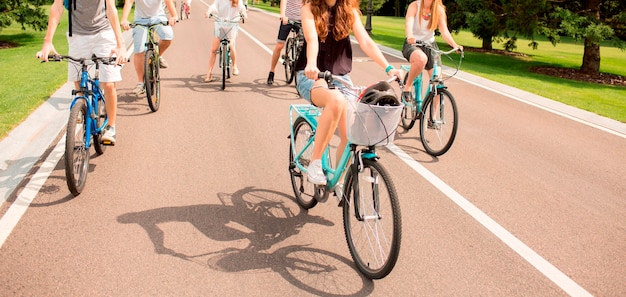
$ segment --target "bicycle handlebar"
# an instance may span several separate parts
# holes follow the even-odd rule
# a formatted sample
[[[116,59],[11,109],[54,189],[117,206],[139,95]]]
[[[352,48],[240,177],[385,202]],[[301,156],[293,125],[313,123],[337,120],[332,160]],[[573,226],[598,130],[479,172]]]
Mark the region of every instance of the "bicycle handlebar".
[[[93,54],[91,58],[78,58],[66,55],[54,55],[50,54],[52,55],[48,55],[48,60],[51,61],[59,62],[65,60],[69,60],[74,61],[80,63],[84,63],[87,61],[93,61],[94,63],[99,62],[103,64],[110,65],[114,65],[117,59],[116,57],[98,57],[94,55]],[[44,62],[46,61],[42,61],[42,63]]]
[[[454,48],[450,50],[446,51],[443,51],[434,46],[429,43],[425,42],[421,40],[416,40],[415,44],[411,44],[412,46],[421,47],[426,47],[436,52],[441,54],[448,55],[455,52],[459,52],[461,56],[464,56],[464,52],[463,49],[459,48]]]
[[[340,82],[348,89],[355,91],[360,90],[365,88],[366,87],[355,86],[352,82],[345,79],[344,79],[340,76],[333,75],[330,71],[325,71],[323,72],[319,72],[318,74],[318,78],[323,79],[325,80],[328,85],[332,84],[333,80],[336,80]],[[401,81],[401,79],[397,76],[395,75],[385,80],[388,84],[394,81],[398,82],[400,85]]]
[[[129,25],[132,29],[133,28],[137,26],[145,27],[147,28],[159,25],[168,26],[169,26],[169,22],[157,22],[159,23],[149,24],[146,25],[144,24],[133,23]]]

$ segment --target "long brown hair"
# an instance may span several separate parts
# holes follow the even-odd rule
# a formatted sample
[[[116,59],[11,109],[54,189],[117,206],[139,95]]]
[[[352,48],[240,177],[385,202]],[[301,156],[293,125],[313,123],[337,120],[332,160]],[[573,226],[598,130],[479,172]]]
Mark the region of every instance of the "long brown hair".
[[[431,7],[430,6],[431,12],[431,16],[429,21],[428,28],[429,30],[433,30],[437,29],[438,23],[439,18],[441,17],[438,9],[441,5],[443,8],[445,12],[445,7],[442,2],[442,0],[432,0]],[[417,16],[419,21],[421,22],[421,18],[423,17],[423,13],[422,12],[424,8],[424,0],[420,0],[420,6],[418,9],[418,14]]]
[[[332,27],[334,38],[336,40],[340,40],[346,38],[350,32],[354,21],[353,14],[354,9],[358,9],[358,0],[336,0],[335,8],[336,7],[335,21]],[[321,41],[325,41],[328,36],[328,28],[330,11],[330,7],[326,4],[325,0],[309,0],[312,13],[314,17],[315,24],[318,35]]]
[[[231,0],[231,7],[237,7],[238,5],[239,0]]]

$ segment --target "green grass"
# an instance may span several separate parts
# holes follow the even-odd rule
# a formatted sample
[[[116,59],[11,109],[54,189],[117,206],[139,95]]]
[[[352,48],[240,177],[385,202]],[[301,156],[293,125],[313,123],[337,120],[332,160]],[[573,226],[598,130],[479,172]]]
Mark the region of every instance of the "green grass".
[[[50,95],[67,81],[67,63],[48,63],[42,64],[35,54],[42,48],[45,31],[35,31],[31,29],[21,30],[20,24],[15,24],[0,31],[0,40],[16,43],[18,47],[0,49],[0,139],[6,137],[9,132],[25,119],[33,111],[48,99]],[[53,40],[55,48],[59,53],[67,53],[68,48],[65,34],[67,26],[67,17],[61,17],[61,23],[57,29]]]
[[[552,66],[578,69],[581,65],[584,48],[582,44],[565,38],[556,47],[546,40],[538,40],[539,45],[536,51],[529,47],[530,40],[519,39],[516,43],[518,47],[516,51],[527,56],[506,56],[466,51],[461,70],[508,85],[585,110],[626,123],[626,88],[622,87],[608,86],[563,79],[533,73],[528,70],[533,66]],[[378,43],[395,49],[400,50],[403,43],[404,29],[404,18],[398,17],[372,17],[372,37]],[[626,53],[616,48],[605,44],[601,46],[601,72],[626,76]],[[468,47],[481,47],[481,41],[472,36],[471,32],[461,32],[452,36],[458,44]],[[437,40],[442,50],[450,47],[438,36]],[[494,49],[503,49],[502,44],[494,44]]]
[[[467,51],[461,69],[467,72],[518,88],[582,109],[626,123],[626,88],[606,86],[562,79],[531,73],[528,68],[538,65],[579,68],[582,60],[583,44],[565,39],[555,47],[545,40],[539,40],[538,50],[533,50],[526,46],[530,41],[521,39],[517,41],[518,52],[528,55],[523,57],[515,57],[476,53]],[[53,63],[41,64],[35,57],[36,52],[40,51],[45,33],[28,29],[24,32],[17,23],[0,31],[0,40],[18,43],[18,47],[0,50],[0,130],[1,140],[66,81],[67,63]],[[383,45],[399,50],[402,45],[404,20],[402,17],[372,17],[373,40]],[[601,49],[601,72],[610,73],[626,76],[626,54],[613,46],[603,45]],[[59,53],[67,53],[67,44],[65,36],[67,25],[67,17],[63,16],[55,34],[54,45]],[[458,43],[467,47],[480,47],[482,43],[467,31],[453,36]],[[280,9],[258,2],[255,7],[278,13]],[[502,44],[494,44],[494,48],[502,49]],[[442,48],[447,48],[438,37]]]

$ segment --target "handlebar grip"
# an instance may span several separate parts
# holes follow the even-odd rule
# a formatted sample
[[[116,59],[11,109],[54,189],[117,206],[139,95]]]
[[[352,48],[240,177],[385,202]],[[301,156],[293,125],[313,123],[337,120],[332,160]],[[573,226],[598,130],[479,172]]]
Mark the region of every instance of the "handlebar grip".
[[[328,83],[332,82],[332,74],[331,72],[327,70],[328,71],[320,72],[318,74],[318,78],[322,78],[323,79]]]

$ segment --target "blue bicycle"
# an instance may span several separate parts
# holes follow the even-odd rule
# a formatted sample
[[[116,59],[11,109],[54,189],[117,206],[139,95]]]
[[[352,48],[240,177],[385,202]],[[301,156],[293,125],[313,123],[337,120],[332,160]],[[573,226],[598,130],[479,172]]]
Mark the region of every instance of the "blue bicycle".
[[[81,67],[81,76],[78,90],[72,90],[73,99],[70,106],[70,113],[66,131],[65,164],[66,182],[71,193],[76,196],[80,194],[85,186],[89,167],[90,151],[92,144],[98,155],[104,154],[107,144],[102,142],[102,137],[105,127],[109,124],[103,90],[99,86],[99,72],[100,64],[113,65],[117,59],[113,57],[96,57],[95,55],[90,58],[77,58],[69,56],[51,55],[48,61],[58,61],[67,60],[71,63],[75,63],[77,67]],[[92,78],[89,73],[89,69],[92,65],[96,69]]]
[[[344,229],[349,249],[357,268],[369,279],[380,279],[389,274],[397,261],[401,239],[401,221],[400,208],[395,187],[389,174],[378,160],[376,146],[392,143],[402,110],[402,105],[392,106],[365,104],[363,102],[370,90],[384,84],[388,86],[391,81],[384,81],[368,88],[354,87],[350,82],[327,73],[320,73],[320,77],[325,79],[330,88],[338,88],[348,100],[347,107],[347,117],[348,142],[342,154],[334,168],[330,159],[330,148],[326,149],[322,157],[322,166],[327,179],[327,185],[315,185],[307,181],[306,171],[311,159],[318,117],[322,114],[318,108],[310,104],[295,104],[290,107],[291,126],[290,134],[289,170],[294,193],[298,204],[305,209],[310,209],[320,201],[325,201],[333,189],[343,211]],[[341,86],[335,86],[334,81],[339,81]],[[395,102],[397,98],[391,90]]]

